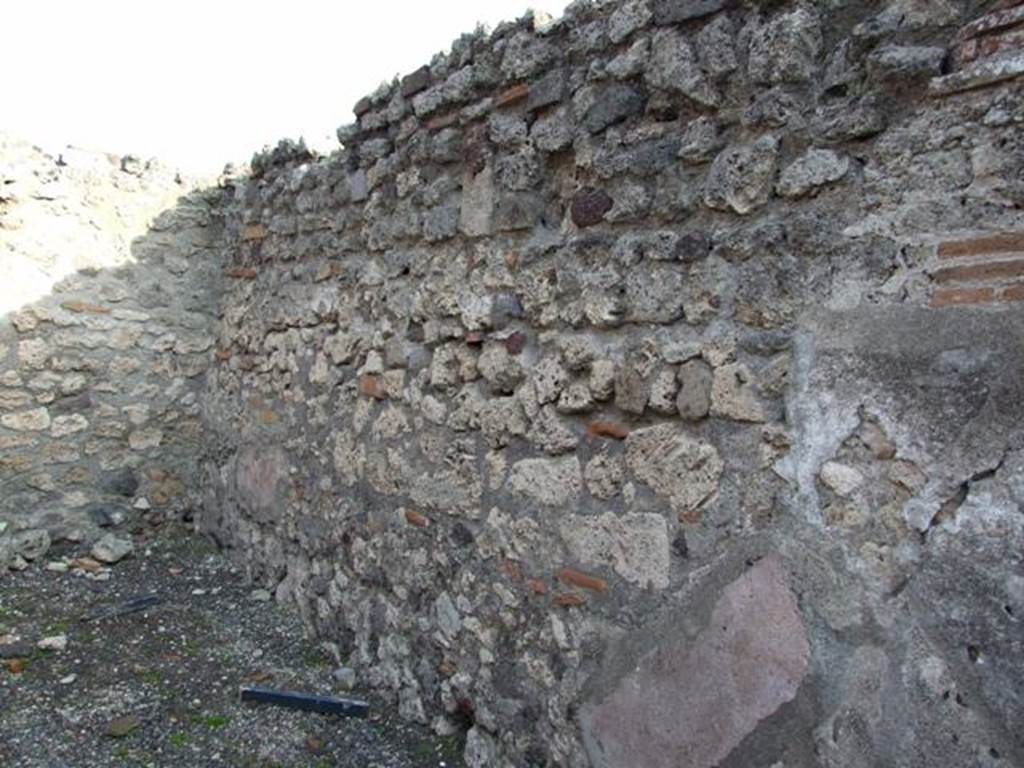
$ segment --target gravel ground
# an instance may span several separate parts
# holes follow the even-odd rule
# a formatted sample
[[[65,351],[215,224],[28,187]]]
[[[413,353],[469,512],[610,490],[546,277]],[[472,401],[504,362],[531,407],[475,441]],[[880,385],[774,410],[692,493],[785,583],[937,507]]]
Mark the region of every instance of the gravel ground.
[[[240,573],[208,544],[174,527],[145,542],[137,537],[135,554],[91,576],[75,568],[65,572],[47,571],[46,563],[65,562],[86,552],[54,549],[23,572],[0,576],[0,766],[275,766],[446,767],[462,765],[459,739],[441,739],[424,729],[406,723],[373,696],[340,690],[332,675],[336,662],[304,635],[299,618],[272,603],[254,600]],[[239,686],[246,684],[358,697],[370,700],[370,718],[362,720],[239,703]],[[139,612],[83,621],[83,615],[150,593],[158,595],[160,603]],[[68,640],[65,650],[38,649],[40,639],[62,635]]]

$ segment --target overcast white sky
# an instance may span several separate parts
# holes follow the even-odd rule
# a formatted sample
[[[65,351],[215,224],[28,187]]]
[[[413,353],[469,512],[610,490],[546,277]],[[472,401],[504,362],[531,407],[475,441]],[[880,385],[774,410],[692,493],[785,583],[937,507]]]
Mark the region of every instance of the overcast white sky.
[[[357,0],[288,0],[283,2],[220,0],[5,0],[0,18],[0,44],[5,72],[0,102],[0,128],[53,151],[68,144],[123,154],[155,155],[191,172],[218,172],[227,161],[248,160],[253,151],[280,138],[303,136],[317,144],[353,118],[350,107],[384,80],[413,71],[480,21],[490,25],[520,16],[531,6],[560,16],[567,0]]]

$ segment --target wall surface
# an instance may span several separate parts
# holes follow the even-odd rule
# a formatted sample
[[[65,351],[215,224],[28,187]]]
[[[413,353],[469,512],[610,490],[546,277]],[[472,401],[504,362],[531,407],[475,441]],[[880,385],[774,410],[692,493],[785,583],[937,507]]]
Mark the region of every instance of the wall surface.
[[[456,42],[451,52],[357,104],[358,123],[338,131],[345,150],[321,159],[288,142],[254,160],[251,177],[238,182],[228,216],[228,284],[205,412],[211,426],[203,526],[236,551],[255,579],[297,606],[369,683],[394,692],[401,713],[446,731],[468,726],[468,764],[607,766],[959,766],[1024,764],[1022,667],[1024,444],[1022,413],[1024,228],[1021,6],[1000,10],[981,2],[810,3],[644,0],[576,6],[553,24],[532,18]]]
[[[139,160],[77,151],[53,159],[26,143],[0,136],[0,542],[0,573],[29,559],[40,559],[54,539],[94,539],[100,528],[137,523],[138,517],[184,511],[191,505],[201,434],[198,393],[210,360],[221,267],[214,203],[218,192],[195,193],[171,171]]]
[[[0,334],[12,400],[3,417],[5,500],[20,510],[67,492],[31,486],[71,439],[80,472],[160,469],[202,492],[199,527],[230,549],[255,580],[296,608],[366,683],[390,694],[400,713],[449,734],[464,729],[469,766],[736,767],[1024,766],[1024,513],[1024,129],[1024,4],[973,0],[811,1],[635,0],[576,4],[558,22],[532,17],[456,41],[451,52],[356,104],[357,124],[339,129],[342,151],[318,158],[291,141],[253,159],[251,174],[176,207],[171,232],[132,269],[76,277]],[[36,392],[33,370],[61,373],[67,346],[101,333],[82,432],[55,434],[63,379]],[[178,286],[166,300],[127,274]]]

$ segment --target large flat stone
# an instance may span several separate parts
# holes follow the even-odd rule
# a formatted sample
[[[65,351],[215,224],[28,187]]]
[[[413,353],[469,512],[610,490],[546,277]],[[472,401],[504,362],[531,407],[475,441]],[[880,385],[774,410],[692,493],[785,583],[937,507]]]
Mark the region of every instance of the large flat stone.
[[[646,768],[710,768],[723,760],[759,723],[795,697],[808,669],[810,648],[795,598],[788,586],[779,560],[771,556],[758,562],[723,590],[704,629],[695,638],[673,637],[641,658],[634,671],[622,678],[615,689],[602,700],[585,705],[581,715],[584,738],[593,766],[600,768],[639,766]]]

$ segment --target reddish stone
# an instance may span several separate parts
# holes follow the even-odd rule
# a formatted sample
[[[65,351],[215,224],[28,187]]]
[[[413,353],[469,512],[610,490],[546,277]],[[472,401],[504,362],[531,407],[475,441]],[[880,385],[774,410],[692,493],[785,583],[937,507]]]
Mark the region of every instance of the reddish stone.
[[[613,205],[613,199],[603,190],[588,187],[577,192],[571,203],[570,212],[572,220],[577,227],[583,228],[598,224]]]
[[[436,116],[427,121],[426,128],[430,131],[437,131],[449,127],[458,123],[459,119],[459,113],[457,110]]]
[[[965,39],[986,34],[1019,24],[1024,23],[1024,5],[1018,4],[991,12],[964,26],[960,32],[960,38]]]
[[[405,520],[410,524],[417,527],[425,528],[430,525],[430,519],[414,510],[408,509],[404,513]]]
[[[954,58],[958,64],[963,65],[984,57],[988,57],[1000,53],[1019,50],[1024,48],[1024,29],[1013,29],[1000,33],[978,38],[974,38],[964,42],[955,49]]]
[[[387,398],[387,392],[384,384],[379,376],[371,374],[363,374],[359,380],[359,392],[364,395],[375,399],[382,400]]]
[[[579,606],[586,603],[586,597],[577,593],[559,593],[553,597],[553,602],[557,605],[567,607]]]
[[[521,353],[526,343],[526,336],[523,332],[515,331],[504,340],[505,347],[509,354],[513,355],[517,355]]]
[[[587,574],[573,569],[565,568],[560,571],[558,575],[559,580],[564,583],[597,592],[604,592],[607,588],[607,583],[604,579]]]
[[[487,336],[481,331],[471,331],[466,334],[465,339],[466,343],[474,346],[482,344]]]
[[[506,559],[500,562],[498,566],[499,570],[512,580],[517,581],[521,580],[522,576],[521,570],[519,564],[514,561]]]
[[[217,360],[224,362],[230,359],[232,355],[231,351],[228,349],[221,349],[216,351],[215,355]]]
[[[680,611],[678,626],[660,626],[647,654],[640,656],[611,690],[580,708],[583,736],[594,765],[657,768],[720,765],[731,752],[767,718],[794,699],[809,669],[810,648],[795,596],[788,587],[782,565],[771,556],[758,562],[721,591],[704,628],[695,636],[686,628],[692,616]]]
[[[526,84],[517,84],[501,92],[494,97],[494,107],[499,108],[518,102],[527,97],[530,92],[530,87]]]
[[[526,582],[529,589],[534,593],[540,595],[546,594],[547,588],[545,582],[539,579],[531,579]]]
[[[82,313],[107,314],[111,312],[110,308],[103,306],[80,301],[66,301],[61,304],[61,307],[71,312]]]
[[[626,426],[617,422],[597,420],[589,423],[587,429],[589,435],[601,437],[607,437],[620,440],[625,439],[630,433],[630,429]]]

